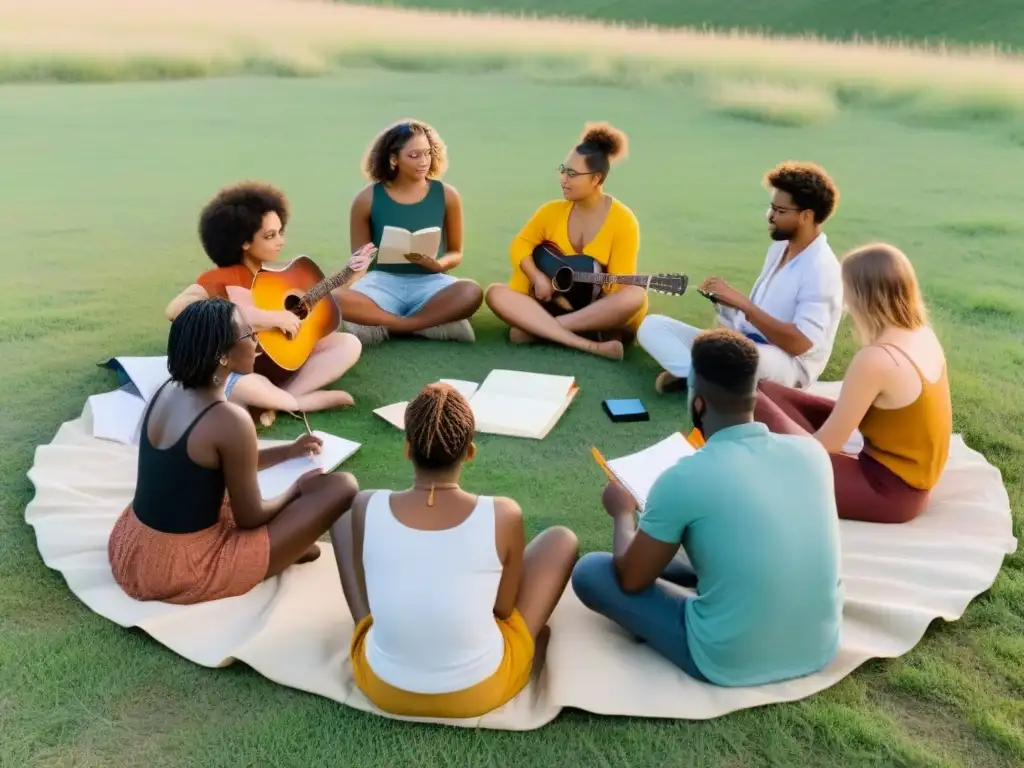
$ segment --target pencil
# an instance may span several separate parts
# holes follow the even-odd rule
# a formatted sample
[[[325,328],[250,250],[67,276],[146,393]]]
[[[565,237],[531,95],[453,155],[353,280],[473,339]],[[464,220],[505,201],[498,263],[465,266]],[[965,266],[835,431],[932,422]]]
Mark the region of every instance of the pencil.
[[[620,483],[614,475],[609,468],[605,459],[596,447],[592,446],[591,449],[592,455],[599,466],[611,482]]]
[[[302,418],[308,435],[312,436],[312,431],[304,411],[301,411]]]

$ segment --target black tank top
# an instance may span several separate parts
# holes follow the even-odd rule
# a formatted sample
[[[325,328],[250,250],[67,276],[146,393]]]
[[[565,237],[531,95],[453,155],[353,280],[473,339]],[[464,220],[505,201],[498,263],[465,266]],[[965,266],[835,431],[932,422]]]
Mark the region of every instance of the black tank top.
[[[210,527],[218,522],[225,491],[225,479],[221,468],[212,469],[200,466],[189,457],[187,449],[189,436],[198,422],[217,402],[205,407],[175,443],[166,449],[159,449],[152,445],[148,437],[149,415],[163,387],[162,385],[148,407],[141,429],[137,481],[133,504],[135,515],[145,526],[161,532],[175,534],[193,533]]]

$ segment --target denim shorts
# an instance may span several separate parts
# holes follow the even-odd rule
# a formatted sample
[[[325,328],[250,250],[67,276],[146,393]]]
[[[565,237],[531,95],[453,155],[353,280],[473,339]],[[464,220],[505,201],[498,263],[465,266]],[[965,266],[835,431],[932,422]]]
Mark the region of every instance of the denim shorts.
[[[415,274],[401,274],[374,270],[369,272],[352,286],[351,290],[358,292],[372,300],[383,311],[401,317],[407,317],[420,311],[427,302],[443,289],[457,282],[456,278],[445,273]]]

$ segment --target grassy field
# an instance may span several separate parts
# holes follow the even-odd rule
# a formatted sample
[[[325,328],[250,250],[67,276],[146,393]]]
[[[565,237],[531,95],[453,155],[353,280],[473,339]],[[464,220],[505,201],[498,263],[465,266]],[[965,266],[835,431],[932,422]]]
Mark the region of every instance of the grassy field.
[[[453,10],[472,10],[600,19],[667,26],[751,31],[777,35],[816,35],[836,40],[865,39],[885,39],[937,44],[996,46],[1014,50],[1024,50],[1024,6],[1016,0],[987,0],[981,13],[978,5],[970,0],[779,0],[768,5],[757,0],[606,0],[470,0],[367,0],[376,5]]]
[[[950,358],[957,429],[1005,473],[1020,536],[1024,406],[1018,391],[1024,368],[1024,272],[1019,252],[1024,192],[1008,169],[1020,163],[1020,149],[990,134],[905,126],[860,110],[829,123],[787,128],[733,121],[691,94],[659,85],[646,89],[540,84],[509,74],[392,74],[369,70],[326,79],[214,79],[177,83],[7,86],[0,91],[0,204],[6,224],[0,419],[4,425],[0,469],[0,766],[472,765],[563,766],[591,760],[599,765],[838,765],[1004,766],[1024,759],[1024,555],[1009,558],[996,584],[955,624],[938,623],[905,658],[868,664],[850,678],[812,699],[701,723],[635,721],[568,712],[540,731],[522,734],[466,731],[393,723],[279,686],[244,668],[205,670],[87,611],[41,563],[21,514],[32,493],[26,477],[34,446],[49,440],[60,422],[78,416],[87,395],[113,388],[113,377],[93,364],[112,354],[161,354],[168,330],[161,311],[167,300],[206,266],[194,230],[199,207],[218,186],[243,177],[269,178],[289,191],[294,209],[287,254],[309,253],[324,265],[340,265],[347,248],[347,204],[362,183],[357,166],[364,147],[381,125],[405,114],[434,122],[451,148],[451,180],[466,199],[466,275],[485,283],[508,277],[507,243],[536,205],[558,194],[555,168],[586,119],[608,119],[630,132],[632,156],[611,176],[609,190],[633,207],[643,225],[643,269],[724,274],[746,289],[757,274],[767,245],[762,172],[784,158],[816,159],[835,175],[844,197],[828,233],[837,252],[876,237],[900,244],[915,261]],[[543,443],[484,437],[466,483],[489,493],[514,495],[525,508],[530,533],[557,522],[574,527],[585,550],[608,548],[611,531],[599,504],[602,478],[586,451],[592,441],[614,456],[646,445],[684,423],[684,403],[653,395],[654,363],[635,348],[620,365],[550,349],[510,349],[492,315],[480,313],[476,347],[417,341],[370,349],[342,385],[355,395],[357,409],[312,421],[365,444],[349,464],[365,488],[406,483],[400,436],[370,412],[443,375],[476,380],[498,365],[576,375],[583,395]],[[603,397],[642,396],[654,417],[647,424],[609,426],[598,405]],[[695,323],[710,323],[711,307],[697,295],[654,298],[653,308]],[[845,323],[825,379],[839,378],[854,349]],[[286,418],[270,436],[297,434]]]

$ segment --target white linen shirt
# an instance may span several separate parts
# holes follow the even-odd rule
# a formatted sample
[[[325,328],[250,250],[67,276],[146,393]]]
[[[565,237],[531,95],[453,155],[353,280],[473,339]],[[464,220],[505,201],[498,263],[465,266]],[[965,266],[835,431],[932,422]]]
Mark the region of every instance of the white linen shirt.
[[[808,351],[794,360],[802,375],[800,385],[805,387],[816,381],[826,366],[831,355],[843,311],[843,290],[840,264],[828,243],[826,235],[822,233],[798,255],[777,271],[777,266],[788,246],[788,241],[773,242],[768,250],[762,270],[748,297],[755,306],[780,321],[793,324],[813,344]],[[722,324],[742,333],[764,336],[742,313],[718,305]]]

